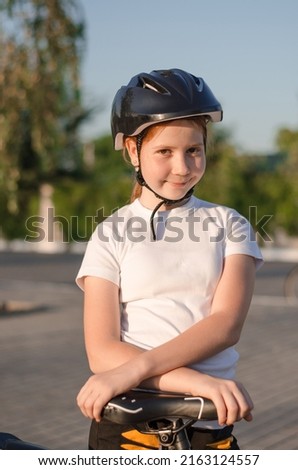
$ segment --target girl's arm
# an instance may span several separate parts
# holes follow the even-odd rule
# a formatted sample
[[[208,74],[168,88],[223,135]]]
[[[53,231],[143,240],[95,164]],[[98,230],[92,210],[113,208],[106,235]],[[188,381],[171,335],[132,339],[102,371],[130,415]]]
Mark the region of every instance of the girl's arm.
[[[195,395],[203,394],[215,401],[221,421],[227,423],[245,416],[250,419],[248,410],[252,410],[252,403],[242,386],[232,381],[227,381],[206,376],[183,366],[209,357],[237,342],[248,310],[253,290],[255,272],[254,259],[244,255],[232,255],[226,259],[224,270],[215,295],[210,316],[193,326],[176,338],[150,351],[144,351],[120,341],[120,317],[117,285],[95,278],[86,278],[85,283],[86,298],[85,303],[85,336],[87,353],[91,369],[96,375],[89,379],[78,395],[78,403],[83,413],[91,417],[98,417],[102,406],[115,395],[141,384],[150,385],[160,389],[188,393]],[[100,305],[100,316],[97,312]]]
[[[140,384],[144,386],[154,387],[161,390],[182,393],[188,393],[194,396],[202,396],[212,400],[217,410],[218,419],[219,425],[230,425],[243,418],[248,421],[252,420],[251,412],[253,408],[252,400],[242,384],[231,380],[227,380],[209,376],[188,368],[182,367],[169,372],[159,377],[154,378]],[[119,367],[100,374],[96,374],[90,377],[80,391],[77,398],[78,405],[85,416],[99,421],[103,407],[111,398],[132,388],[138,384],[132,385],[132,379],[134,376],[134,371],[130,369],[128,362],[124,367],[126,374]]]
[[[223,272],[215,293],[209,316],[198,322],[177,337],[158,347],[144,353],[133,361],[134,367],[140,371],[140,375],[143,379],[160,374],[178,367],[201,361],[214,355],[235,344],[239,341],[241,333],[248,311],[253,293],[255,277],[255,259],[245,255],[231,255],[226,258]]]

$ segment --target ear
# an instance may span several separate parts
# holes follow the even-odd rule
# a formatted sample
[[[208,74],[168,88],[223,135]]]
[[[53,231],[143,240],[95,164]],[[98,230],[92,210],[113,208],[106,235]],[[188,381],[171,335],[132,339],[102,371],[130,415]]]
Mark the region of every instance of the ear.
[[[138,154],[137,150],[136,139],[132,137],[128,137],[125,141],[125,146],[129,156],[132,164],[134,167],[138,167],[139,165],[139,161]]]

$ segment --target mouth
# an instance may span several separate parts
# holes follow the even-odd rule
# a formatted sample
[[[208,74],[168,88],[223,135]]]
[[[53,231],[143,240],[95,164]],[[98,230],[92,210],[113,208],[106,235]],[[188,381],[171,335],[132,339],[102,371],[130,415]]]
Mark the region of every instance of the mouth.
[[[174,187],[181,188],[182,188],[188,185],[191,182],[188,180],[186,181],[167,181],[167,183]]]

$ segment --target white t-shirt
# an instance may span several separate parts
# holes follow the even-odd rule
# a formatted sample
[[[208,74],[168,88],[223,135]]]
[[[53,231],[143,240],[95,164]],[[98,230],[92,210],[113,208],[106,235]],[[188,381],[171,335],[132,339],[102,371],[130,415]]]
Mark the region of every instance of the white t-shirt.
[[[234,254],[245,254],[256,258],[258,267],[262,264],[262,255],[257,245],[253,231],[248,221],[233,209],[203,201],[193,196],[184,205],[167,211],[159,211],[155,216],[157,240],[153,240],[150,224],[151,210],[142,206],[139,200],[123,207],[99,224],[89,241],[83,261],[76,280],[78,285],[83,289],[83,276],[94,276],[106,279],[119,286],[121,307],[121,340],[146,349],[151,349],[173,338],[209,314],[214,293],[222,272],[225,257]],[[234,378],[238,354],[235,349],[231,347],[202,362],[190,365],[194,368],[208,374],[224,378]]]

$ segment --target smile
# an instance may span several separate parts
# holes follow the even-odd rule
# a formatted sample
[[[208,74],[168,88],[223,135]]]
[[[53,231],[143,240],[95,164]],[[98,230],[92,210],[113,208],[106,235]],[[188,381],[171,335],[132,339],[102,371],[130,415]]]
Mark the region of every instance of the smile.
[[[168,181],[166,182],[169,183],[171,185],[178,187],[182,187],[188,184],[189,184],[189,179],[188,181],[184,181],[180,182],[182,181],[178,182]]]

